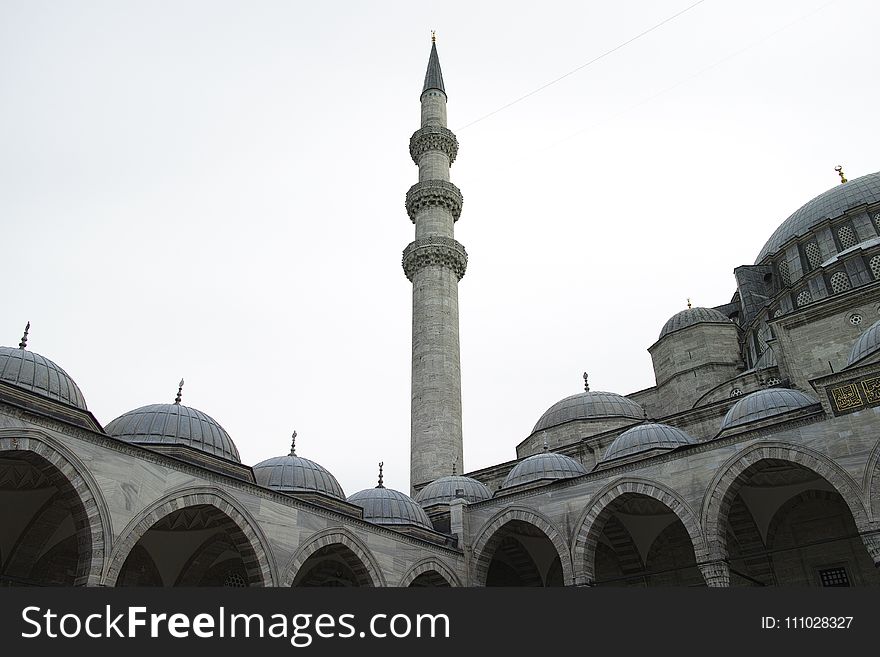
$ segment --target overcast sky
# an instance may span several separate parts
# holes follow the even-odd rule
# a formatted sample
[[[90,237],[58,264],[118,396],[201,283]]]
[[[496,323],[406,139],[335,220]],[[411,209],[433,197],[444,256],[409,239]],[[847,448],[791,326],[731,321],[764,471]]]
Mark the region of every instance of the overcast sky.
[[[210,414],[231,433],[247,465],[287,452],[291,430],[298,429],[298,452],[333,471],[348,495],[375,483],[377,461],[384,460],[387,485],[409,491],[411,287],[400,266],[401,251],[415,236],[404,208],[404,193],[417,179],[407,140],[419,124],[419,98],[434,28],[449,99],[449,123],[461,148],[450,175],[466,199],[455,233],[471,257],[460,291],[465,463],[468,471],[510,460],[541,414],[557,400],[581,390],[586,369],[593,389],[629,393],[654,385],[648,348],[667,319],[687,304],[713,306],[728,302],[735,290],[733,267],[752,262],[777,225],[801,205],[839,181],[833,167],[841,163],[850,179],[879,169],[877,53],[880,4],[873,0],[707,0],[645,36],[501,112],[473,122],[595,58],[692,4],[694,0],[523,2],[70,1],[0,0],[0,270],[5,289],[0,320],[0,344],[17,346],[25,321],[33,322],[29,348],[55,361],[76,380],[101,424],[144,404],[173,401],[179,379],[185,376],[184,403]]]

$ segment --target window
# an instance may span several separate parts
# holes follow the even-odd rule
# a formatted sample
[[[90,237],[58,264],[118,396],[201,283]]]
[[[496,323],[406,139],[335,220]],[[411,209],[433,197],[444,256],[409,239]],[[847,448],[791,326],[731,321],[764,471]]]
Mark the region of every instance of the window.
[[[847,572],[844,567],[838,567],[834,568],[823,569],[819,571],[820,582],[822,587],[849,587],[850,585]]]
[[[856,326],[860,325],[863,319],[861,314],[855,313],[850,316],[849,320],[852,325]]]
[[[880,231],[880,212],[874,212],[872,215],[872,219],[876,228],[879,233]]]
[[[850,248],[857,244],[856,236],[851,226],[847,224],[837,227],[837,234],[842,250]]]
[[[818,245],[815,241],[810,241],[804,247],[804,251],[810,270],[814,269],[820,266],[822,262],[821,254]]]
[[[830,277],[830,281],[833,293],[837,294],[851,289],[850,281],[846,273],[839,270]]]
[[[796,306],[801,307],[807,305],[812,302],[812,298],[811,293],[807,290],[803,290],[797,295],[796,300]]]
[[[791,283],[790,276],[788,261],[784,258],[778,262],[777,267],[779,274],[781,280],[784,286],[790,286]]]
[[[869,266],[875,279],[880,279],[880,255],[875,255],[877,256],[872,257],[869,263]]]

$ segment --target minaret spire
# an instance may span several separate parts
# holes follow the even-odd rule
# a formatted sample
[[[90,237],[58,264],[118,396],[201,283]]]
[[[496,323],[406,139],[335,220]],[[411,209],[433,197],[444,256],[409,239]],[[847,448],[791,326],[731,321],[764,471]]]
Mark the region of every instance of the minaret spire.
[[[419,181],[407,192],[405,205],[409,216],[415,227],[415,239],[403,252],[403,270],[413,286],[411,423],[411,484],[413,488],[447,475],[455,463],[463,469],[460,353],[458,303],[458,282],[464,275],[467,263],[467,254],[463,246],[454,239],[454,224],[460,217],[463,200],[460,190],[449,181],[449,170],[457,154],[459,141],[447,127],[446,94],[435,41],[433,39],[421,98],[421,127],[410,138],[410,155],[419,169]]]

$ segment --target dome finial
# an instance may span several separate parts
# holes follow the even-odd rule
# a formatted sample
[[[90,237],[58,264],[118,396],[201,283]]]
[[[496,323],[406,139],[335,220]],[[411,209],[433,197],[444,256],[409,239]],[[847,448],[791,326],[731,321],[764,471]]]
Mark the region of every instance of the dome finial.
[[[28,337],[30,326],[30,322],[28,321],[25,328],[21,341],[18,347],[23,350],[26,349]]]
[[[584,386],[585,392],[590,392],[590,389],[588,381],[588,373],[585,371],[583,374]]]
[[[549,451],[549,445],[547,439],[545,438],[543,442],[543,451],[545,452]]]
[[[179,387],[178,390],[177,395],[174,402],[175,405],[180,405],[180,404],[182,400],[182,389],[184,385],[184,379],[182,378],[179,383]]]
[[[687,298],[687,308],[690,309],[692,308],[691,298]]]
[[[295,456],[296,455],[295,450],[295,444],[297,435],[297,431],[295,430],[294,430],[291,437],[292,439],[291,443],[291,447],[289,455],[291,456]]]
[[[456,476],[456,464],[453,460],[452,469],[452,475],[455,476]]]
[[[383,470],[384,462],[379,462],[379,469],[378,484],[375,488],[384,488],[383,481]]]
[[[431,37],[432,43],[436,43],[436,33],[433,29],[431,32]]]
[[[835,170],[838,174],[839,175],[841,180],[841,184],[847,183],[847,179],[843,171],[843,167],[840,165],[835,166]]]

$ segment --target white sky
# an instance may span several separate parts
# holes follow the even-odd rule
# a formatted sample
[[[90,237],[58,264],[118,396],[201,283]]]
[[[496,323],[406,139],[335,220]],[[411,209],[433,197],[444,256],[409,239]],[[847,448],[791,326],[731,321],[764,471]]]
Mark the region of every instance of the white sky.
[[[708,0],[663,27],[522,102],[464,129],[459,128],[592,59],[691,4],[692,0],[623,0],[616,2],[178,2],[52,2],[0,0],[0,270],[5,289],[0,321],[0,344],[17,346],[25,321],[32,321],[30,348],[55,361],[74,377],[102,425],[133,407],[173,400],[179,378],[185,376],[184,403],[212,415],[230,432],[247,464],[287,452],[292,428],[299,430],[298,453],[329,467],[349,494],[375,484],[376,462],[384,459],[387,485],[408,491],[411,288],[400,267],[401,250],[414,238],[402,201],[418,174],[408,155],[408,138],[419,125],[419,98],[430,46],[430,29],[436,29],[451,123],[462,145],[451,175],[466,199],[455,233],[471,257],[460,289],[465,461],[468,471],[508,460],[543,411],[558,399],[581,390],[584,369],[593,389],[629,393],[654,384],[649,353],[663,323],[691,297],[696,305],[717,305],[731,300],[734,266],[751,263],[776,226],[800,205],[838,182],[833,167],[842,163],[850,179],[879,169],[877,51],[880,5],[874,0]]]

